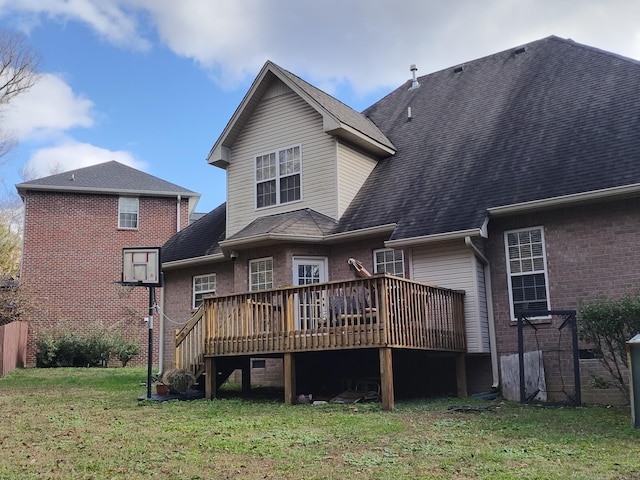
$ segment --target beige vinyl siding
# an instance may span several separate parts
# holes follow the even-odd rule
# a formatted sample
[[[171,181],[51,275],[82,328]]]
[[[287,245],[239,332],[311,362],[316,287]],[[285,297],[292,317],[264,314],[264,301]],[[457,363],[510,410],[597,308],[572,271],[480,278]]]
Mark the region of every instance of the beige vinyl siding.
[[[337,175],[338,209],[337,216],[339,219],[362,186],[364,182],[376,165],[376,160],[348,146],[338,142],[337,155],[338,159],[337,168]]]
[[[448,288],[465,291],[465,312],[467,351],[471,353],[484,353],[490,351],[487,339],[488,335],[484,334],[487,323],[486,302],[481,303],[480,298],[485,288],[483,275],[481,283],[478,263],[472,251],[461,242],[449,242],[439,245],[432,245],[413,249],[412,256],[413,279]]]
[[[323,132],[321,115],[290,90],[282,85],[273,85],[269,92],[268,98],[263,98],[252,114],[231,149],[231,160],[227,170],[228,201],[227,206],[227,237],[236,233],[258,217],[306,208],[310,208],[335,218],[337,199],[335,184],[335,140]],[[260,154],[300,144],[302,157],[301,178],[301,200],[260,209],[255,208],[255,156]]]

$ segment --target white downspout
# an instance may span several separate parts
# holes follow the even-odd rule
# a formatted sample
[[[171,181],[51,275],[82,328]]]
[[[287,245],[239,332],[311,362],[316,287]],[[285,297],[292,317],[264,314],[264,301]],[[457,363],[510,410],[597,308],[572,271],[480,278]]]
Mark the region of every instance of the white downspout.
[[[497,352],[494,314],[492,300],[492,293],[490,273],[490,265],[488,260],[478,248],[474,245],[469,236],[465,236],[465,244],[473,251],[475,255],[481,262],[485,266],[484,271],[485,286],[487,305],[488,324],[490,345],[490,351],[492,367],[492,388],[496,389],[500,386],[499,378],[498,359]]]

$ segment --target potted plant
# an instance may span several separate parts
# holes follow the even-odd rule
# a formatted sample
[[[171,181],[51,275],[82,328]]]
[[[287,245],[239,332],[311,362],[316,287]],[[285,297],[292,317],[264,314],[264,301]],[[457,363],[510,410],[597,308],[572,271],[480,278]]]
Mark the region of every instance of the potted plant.
[[[162,378],[162,382],[168,386],[169,393],[178,394],[185,394],[190,387],[195,383],[195,376],[190,372],[183,369],[172,369],[165,373]]]
[[[169,389],[168,385],[161,380],[155,383],[156,393],[161,396],[163,396],[168,395],[169,391]]]

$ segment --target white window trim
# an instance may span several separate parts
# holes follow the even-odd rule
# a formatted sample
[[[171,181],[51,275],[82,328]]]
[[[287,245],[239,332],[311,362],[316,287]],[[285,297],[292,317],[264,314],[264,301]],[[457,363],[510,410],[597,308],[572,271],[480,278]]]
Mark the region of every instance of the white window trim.
[[[196,275],[192,277],[192,308],[197,310],[196,301],[196,295],[199,294],[206,295],[204,294],[215,293],[217,286],[217,279],[215,273],[208,273],[210,274]],[[202,279],[206,277],[213,277],[213,283],[214,285],[213,289],[201,290],[196,293],[196,283],[197,279]]]
[[[395,253],[399,252],[402,256],[402,278],[406,278],[405,265],[405,259],[404,250],[399,249],[387,248],[377,249],[373,250],[373,259],[374,273],[381,273],[378,271],[379,267],[376,256],[380,252],[386,252],[391,251]]]
[[[265,257],[261,258],[253,259],[249,261],[248,271],[249,279],[248,277],[249,290],[253,292],[258,291],[267,290],[273,288],[274,282],[273,283],[274,270],[274,266],[273,257]],[[252,283],[252,265],[259,262],[263,262],[265,261],[271,261],[271,286],[263,289],[253,289],[254,285]]]
[[[283,205],[295,204],[303,201],[303,176],[302,172],[303,156],[302,144],[294,144],[254,155],[253,160],[254,182],[254,206],[256,210],[262,210],[277,207]],[[282,203],[280,199],[280,178],[292,176],[293,175],[280,175],[278,155],[281,151],[296,147],[299,147],[300,163],[300,168],[298,173],[300,180],[300,197],[298,200],[294,200]],[[263,183],[265,180],[258,181],[257,177],[256,162],[257,158],[274,153],[276,157],[276,174],[275,178],[276,184],[276,200],[275,204],[259,207],[258,204],[257,187],[258,183]]]
[[[140,225],[140,213],[139,215],[140,206],[139,197],[120,196],[118,200],[118,228],[126,230],[138,230]],[[121,223],[121,213],[135,213],[136,217],[136,226],[134,227],[123,226]],[[123,211],[122,206],[123,200],[136,200],[136,208],[135,212]]]
[[[517,321],[513,300],[512,284],[511,280],[512,276],[520,276],[540,273],[544,273],[546,294],[547,310],[550,310],[550,300],[549,279],[547,265],[546,243],[545,236],[544,227],[540,225],[505,231],[503,236],[504,242],[506,269],[509,300],[510,316],[512,321]],[[511,271],[508,247],[508,234],[534,230],[540,229],[541,235],[542,251],[544,266],[544,270],[528,272],[522,275],[516,273],[512,275]],[[549,316],[537,316],[528,318],[535,319],[549,319]]]

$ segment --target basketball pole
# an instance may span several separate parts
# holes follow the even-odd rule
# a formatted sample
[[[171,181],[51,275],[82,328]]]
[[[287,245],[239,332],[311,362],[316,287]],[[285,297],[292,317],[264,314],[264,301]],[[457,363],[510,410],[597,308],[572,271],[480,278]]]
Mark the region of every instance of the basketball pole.
[[[149,285],[149,300],[148,323],[148,355],[147,378],[147,399],[152,399],[152,364],[153,336],[153,314],[155,298],[154,299],[155,288]]]

